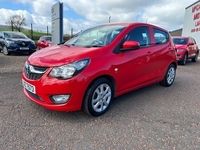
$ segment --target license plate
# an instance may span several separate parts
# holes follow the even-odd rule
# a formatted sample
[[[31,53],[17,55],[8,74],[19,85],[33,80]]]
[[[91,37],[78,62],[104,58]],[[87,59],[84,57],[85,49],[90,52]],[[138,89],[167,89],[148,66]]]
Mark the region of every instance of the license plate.
[[[27,47],[20,47],[20,50],[29,50],[29,48]]]
[[[23,80],[22,79],[22,84],[25,89],[34,94],[36,94],[36,90],[34,89],[36,89],[34,85],[32,85],[29,83]]]

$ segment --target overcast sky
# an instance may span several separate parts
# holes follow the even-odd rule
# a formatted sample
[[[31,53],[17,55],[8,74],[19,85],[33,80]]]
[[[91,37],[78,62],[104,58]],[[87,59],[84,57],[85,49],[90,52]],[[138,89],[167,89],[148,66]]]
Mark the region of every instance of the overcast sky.
[[[135,22],[133,21],[142,22],[146,22],[160,26],[168,30],[172,30],[177,29],[183,26],[183,22],[184,18],[185,8],[198,0],[181,0],[177,1],[173,0],[61,0],[64,4],[64,33],[70,33],[70,28],[74,28],[76,32],[92,26],[100,24],[107,23],[110,15],[111,17],[111,22]],[[45,30],[47,25],[51,28],[51,6],[59,0],[0,0],[0,24],[4,24],[9,17],[14,14],[23,14],[26,18],[27,26],[30,26],[31,21],[35,29],[38,30]]]

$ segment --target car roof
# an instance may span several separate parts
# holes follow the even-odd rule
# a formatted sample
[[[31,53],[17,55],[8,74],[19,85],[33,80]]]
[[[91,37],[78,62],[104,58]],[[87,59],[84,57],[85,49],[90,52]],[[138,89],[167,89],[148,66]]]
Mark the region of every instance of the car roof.
[[[138,25],[143,26],[151,26],[151,27],[160,29],[164,31],[168,32],[168,31],[162,28],[152,24],[139,22],[121,22],[123,23],[119,22],[117,23],[112,23],[102,24],[106,26],[107,25],[119,25],[120,27],[120,25],[125,27],[129,27]]]

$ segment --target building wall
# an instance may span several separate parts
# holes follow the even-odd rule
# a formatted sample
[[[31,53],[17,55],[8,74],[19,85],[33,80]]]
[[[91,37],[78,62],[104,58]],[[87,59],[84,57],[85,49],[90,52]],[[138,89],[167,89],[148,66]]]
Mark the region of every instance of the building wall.
[[[182,29],[177,29],[179,30],[170,31],[170,35],[173,36],[182,36]]]
[[[190,36],[194,38],[197,42],[200,47],[200,0],[198,0],[198,1],[185,9],[185,13],[184,24],[183,31],[182,35],[185,36]]]

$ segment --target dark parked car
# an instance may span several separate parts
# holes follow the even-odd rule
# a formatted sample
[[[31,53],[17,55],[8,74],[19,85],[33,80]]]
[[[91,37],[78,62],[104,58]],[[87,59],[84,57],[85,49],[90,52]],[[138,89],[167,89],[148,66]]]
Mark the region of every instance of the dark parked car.
[[[40,37],[40,38],[37,43],[37,46],[38,50],[48,47],[53,45],[52,41],[52,37],[50,36],[44,36]]]
[[[35,42],[30,39],[25,35],[24,34],[19,32],[15,32],[3,31],[4,32],[0,32],[0,51],[3,52],[4,55],[9,55],[11,53],[25,53],[25,52],[30,54],[36,51],[36,47]]]

